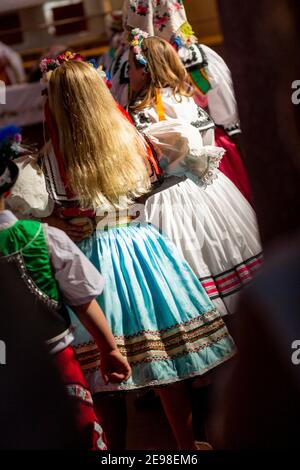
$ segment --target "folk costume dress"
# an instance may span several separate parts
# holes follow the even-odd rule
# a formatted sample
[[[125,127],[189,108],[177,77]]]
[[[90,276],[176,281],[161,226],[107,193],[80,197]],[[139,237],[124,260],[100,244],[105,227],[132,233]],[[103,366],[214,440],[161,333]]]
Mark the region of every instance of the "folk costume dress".
[[[129,380],[120,384],[104,384],[99,372],[100,354],[95,342],[73,315],[72,322],[75,328],[75,349],[82,368],[93,393],[123,390],[130,390],[173,383],[185,379],[204,374],[230,358],[234,353],[234,345],[221,317],[189,266],[179,254],[175,246],[153,226],[145,221],[142,205],[137,205],[117,214],[111,213],[101,219],[100,215],[102,208],[97,208],[97,215],[94,219],[98,225],[92,236],[82,241],[78,246],[104,277],[106,284],[104,292],[96,299],[104,312],[122,355],[127,357],[132,369],[132,375]],[[44,168],[49,195],[62,208],[70,203],[74,203],[74,196],[67,194],[65,174],[60,154],[51,149],[49,153],[44,155]],[[82,213],[78,206],[78,217]]]
[[[82,448],[88,450],[105,450],[106,446],[102,429],[93,410],[93,401],[85,379],[71,344],[74,338],[70,328],[70,319],[63,301],[72,305],[81,305],[95,297],[103,290],[103,278],[63,232],[35,221],[18,221],[10,211],[0,212],[0,261],[1,289],[9,289],[14,284],[14,293],[18,291],[18,305],[21,301],[20,296],[27,307],[23,314],[28,314],[28,321],[33,321],[36,315],[43,320],[44,329],[41,333],[53,358],[56,367],[67,390],[68,394],[74,405],[75,416]],[[30,297],[31,307],[27,304]]]
[[[220,164],[220,169],[238,188],[250,203],[252,202],[251,192],[245,168],[237,147],[230,137],[241,132],[237,105],[230,71],[222,58],[210,48],[198,42],[188,21],[182,0],[125,0],[124,5],[123,21],[125,29],[138,28],[146,32],[151,36],[158,36],[170,42],[177,51],[182,62],[189,73],[197,91],[195,98],[197,104],[206,109],[217,125],[215,133],[215,145],[225,148],[226,152]],[[111,68],[112,82],[112,92],[116,100],[124,107],[128,106],[129,90],[128,67],[128,49],[124,48],[117,55]]]
[[[169,88],[158,90],[157,105],[137,112],[130,112],[138,129],[143,132],[157,145],[161,152],[161,164],[165,169],[165,174],[183,178],[180,183],[168,187],[167,180],[156,193],[146,201],[146,220],[156,226],[171,239],[192,268],[216,307],[223,315],[234,312],[239,291],[253,276],[259,268],[262,261],[261,249],[255,214],[250,205],[233,183],[221,172],[217,168],[224,151],[214,146],[214,123],[208,114],[194,103],[193,98],[181,97],[174,97],[173,91]],[[197,155],[206,154],[209,162],[207,168],[203,167],[195,176]]]

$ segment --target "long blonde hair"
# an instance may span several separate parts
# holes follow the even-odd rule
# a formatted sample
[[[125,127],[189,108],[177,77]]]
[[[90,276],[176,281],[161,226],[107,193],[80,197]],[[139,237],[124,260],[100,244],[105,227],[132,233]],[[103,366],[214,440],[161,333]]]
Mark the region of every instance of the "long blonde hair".
[[[121,208],[125,207],[136,198],[147,192],[150,187],[150,181],[146,166],[147,149],[144,143],[134,127],[123,115],[118,108],[106,85],[95,69],[83,62],[67,61],[55,70],[47,73],[46,79],[48,83],[49,105],[58,129],[60,147],[65,166],[69,186],[84,207],[90,206],[94,207]]]
[[[144,96],[141,102],[133,106],[134,111],[139,111],[154,104],[156,100],[157,89],[167,87],[171,88],[176,99],[181,100],[181,96],[191,97],[194,93],[194,88],[190,78],[177,53],[171,45],[164,39],[157,37],[148,37],[143,40],[142,45],[142,53],[148,63],[147,68],[149,73],[149,77]],[[136,67],[144,67],[140,64],[135,60]]]

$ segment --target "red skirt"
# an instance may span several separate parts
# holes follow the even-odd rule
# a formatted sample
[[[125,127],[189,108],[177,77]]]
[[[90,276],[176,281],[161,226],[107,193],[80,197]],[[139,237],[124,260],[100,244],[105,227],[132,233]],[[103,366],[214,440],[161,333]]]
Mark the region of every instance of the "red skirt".
[[[75,409],[75,417],[78,430],[82,444],[82,449],[87,450],[106,450],[105,436],[96,416],[94,410],[92,397],[80,366],[73,349],[70,345],[62,351],[54,355],[54,361],[57,368],[67,389],[68,394],[73,402]]]
[[[241,157],[237,148],[235,144],[225,132],[222,128],[217,127],[215,130],[215,143],[217,147],[222,147],[227,151],[221,161],[219,168],[225,176],[229,178],[240,191],[252,206],[252,196],[250,187],[246,171]]]

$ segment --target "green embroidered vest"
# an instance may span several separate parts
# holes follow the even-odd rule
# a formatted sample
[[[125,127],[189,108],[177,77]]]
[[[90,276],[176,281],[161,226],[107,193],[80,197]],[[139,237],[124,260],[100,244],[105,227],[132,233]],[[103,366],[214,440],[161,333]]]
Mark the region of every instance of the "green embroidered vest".
[[[42,224],[34,221],[17,221],[16,223],[0,231],[0,296],[2,308],[11,309],[24,307],[24,314],[33,319],[35,314],[43,317],[43,339],[49,342],[53,342],[63,336],[70,324],[69,316],[66,309],[60,301],[60,293],[53,272],[44,231]]]

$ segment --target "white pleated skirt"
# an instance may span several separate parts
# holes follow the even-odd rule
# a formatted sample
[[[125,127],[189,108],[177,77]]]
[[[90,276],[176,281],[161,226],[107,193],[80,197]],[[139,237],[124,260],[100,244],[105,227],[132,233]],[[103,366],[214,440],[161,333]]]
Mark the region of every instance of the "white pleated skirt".
[[[259,268],[262,262],[262,253],[255,213],[250,205],[240,192],[226,176],[219,172],[218,177],[211,185],[204,189],[188,179],[175,185],[152,196],[146,201],[146,219],[158,228],[173,241],[183,256],[192,268],[215,305],[221,314],[234,313],[239,292],[244,285],[250,281]]]

